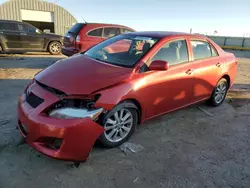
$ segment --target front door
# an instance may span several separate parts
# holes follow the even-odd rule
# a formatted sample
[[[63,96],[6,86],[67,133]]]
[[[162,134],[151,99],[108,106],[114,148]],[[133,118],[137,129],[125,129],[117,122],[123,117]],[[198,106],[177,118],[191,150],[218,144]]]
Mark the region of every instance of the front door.
[[[21,37],[21,44],[23,49],[25,50],[29,50],[33,51],[39,50],[39,51],[44,49],[44,41],[45,39],[42,33],[40,32],[38,32],[37,28],[34,27],[28,24],[21,23],[23,24],[18,24],[19,31],[22,33],[20,33]]]
[[[193,85],[194,73],[190,64],[189,59],[186,40],[184,39],[179,39],[167,43],[151,58],[151,62],[155,60],[163,60],[169,62],[169,69],[166,71],[154,71],[146,72],[144,79],[146,83],[149,83],[147,87],[143,89],[143,95],[147,100],[147,117],[151,117],[168,112],[187,105],[191,103],[194,99],[193,92]]]
[[[191,48],[192,46],[193,57],[193,61],[191,62],[194,69],[195,78],[195,82],[194,91],[195,101],[199,101],[210,97],[213,91],[213,90],[221,76],[222,72],[223,61],[222,63],[221,60],[222,60],[218,55],[218,54],[213,46],[207,41],[196,39],[192,39],[194,40],[190,40]]]

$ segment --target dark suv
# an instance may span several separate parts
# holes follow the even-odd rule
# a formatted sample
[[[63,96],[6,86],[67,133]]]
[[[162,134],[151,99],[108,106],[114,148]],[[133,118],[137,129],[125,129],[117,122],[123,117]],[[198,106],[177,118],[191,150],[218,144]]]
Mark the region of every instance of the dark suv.
[[[134,32],[135,30],[126,26],[120,25],[111,24],[99,23],[77,23],[71,27],[64,37],[64,41],[62,51],[63,55],[70,56],[79,52],[85,51],[91,47],[107,39],[108,38],[124,33],[130,32]]]
[[[56,55],[61,53],[62,40],[63,40],[62,36],[54,34],[49,33],[45,33],[40,30],[37,28],[27,23],[15,21],[7,20],[0,20],[0,52],[23,52],[40,51],[44,52],[46,51],[50,52],[50,54]]]

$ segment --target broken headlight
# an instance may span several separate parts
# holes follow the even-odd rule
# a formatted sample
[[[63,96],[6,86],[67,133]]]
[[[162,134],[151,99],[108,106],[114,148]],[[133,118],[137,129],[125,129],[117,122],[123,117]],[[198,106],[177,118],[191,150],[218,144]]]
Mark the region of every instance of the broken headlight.
[[[52,106],[47,112],[47,113],[50,117],[62,119],[66,119],[83,118],[90,118],[94,120],[96,120],[101,113],[102,113],[104,109],[102,108],[95,108],[94,106],[94,102],[97,100],[85,99],[63,99]]]
[[[99,115],[103,112],[103,108],[93,109],[94,110],[84,109],[66,108],[62,108],[60,109],[56,109],[51,111],[49,114],[50,117],[58,118],[62,119],[66,119],[83,118],[90,118],[94,120],[98,118]]]

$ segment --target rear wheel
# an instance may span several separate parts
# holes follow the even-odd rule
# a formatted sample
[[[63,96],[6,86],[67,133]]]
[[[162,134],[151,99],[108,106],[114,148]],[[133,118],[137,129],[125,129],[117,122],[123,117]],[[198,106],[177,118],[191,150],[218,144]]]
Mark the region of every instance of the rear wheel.
[[[136,108],[136,107],[133,103],[127,102],[129,103],[125,103],[126,105],[123,103],[119,104],[104,117],[103,118],[101,123],[103,126],[105,130],[103,134],[99,137],[100,143],[105,147],[112,148],[120,145],[129,139],[133,133],[137,124],[138,120],[138,114]]]
[[[61,43],[57,42],[58,41],[54,41],[50,43],[48,47],[48,49],[49,53],[53,55],[57,55],[61,53],[61,49],[62,47]]]
[[[229,85],[228,81],[224,78],[220,79],[213,91],[212,95],[211,96],[211,97],[208,102],[209,102],[210,105],[216,107],[222,104],[226,96],[229,86]]]

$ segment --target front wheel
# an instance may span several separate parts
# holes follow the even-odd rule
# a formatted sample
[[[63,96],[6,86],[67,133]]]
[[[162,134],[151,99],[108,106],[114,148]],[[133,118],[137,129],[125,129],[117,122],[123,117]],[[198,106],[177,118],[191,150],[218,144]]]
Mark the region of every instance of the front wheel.
[[[129,107],[124,106],[124,104],[119,104],[104,117],[101,123],[103,126],[105,130],[103,134],[99,137],[100,143],[105,147],[111,148],[116,147],[120,145],[129,139],[133,133],[137,124],[138,120],[138,114],[136,108],[133,108],[133,104],[131,103],[132,105],[128,105]]]
[[[50,43],[48,47],[48,50],[51,55],[57,55],[61,53],[61,49],[62,47],[61,43],[57,42],[58,41],[54,41]]]
[[[213,92],[210,99],[209,99],[208,103],[213,106],[215,107],[220,106],[223,102],[226,96],[229,86],[229,85],[228,81],[224,78],[220,79],[213,91]]]

